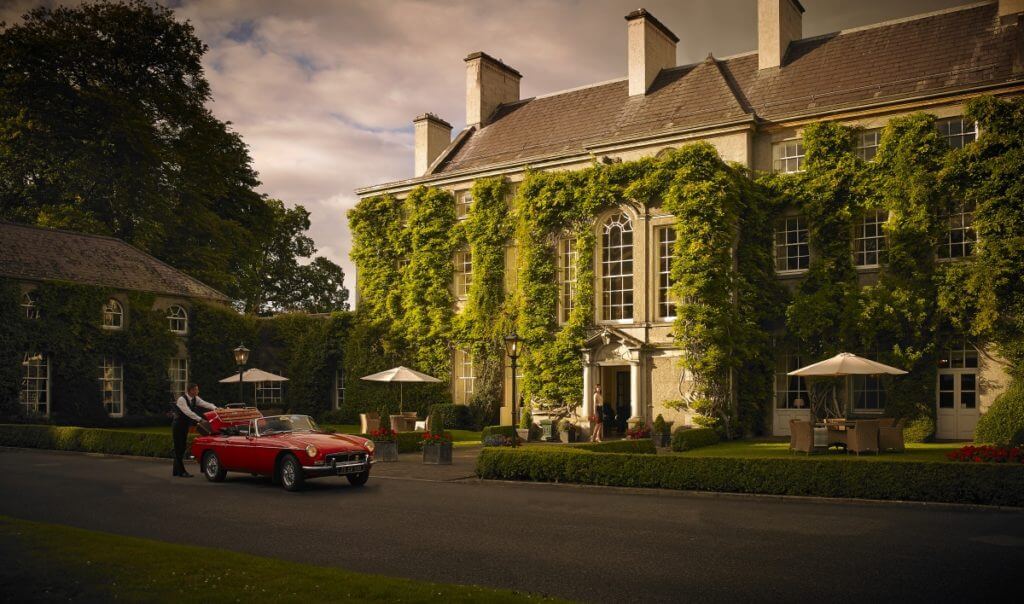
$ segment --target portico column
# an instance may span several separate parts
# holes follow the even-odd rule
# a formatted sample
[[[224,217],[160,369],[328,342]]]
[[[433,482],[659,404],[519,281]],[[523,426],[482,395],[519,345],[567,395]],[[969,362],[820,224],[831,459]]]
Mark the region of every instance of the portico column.
[[[630,361],[630,388],[631,410],[630,421],[642,419],[644,406],[641,397],[642,388],[641,387],[641,371],[639,351],[634,351],[635,358]]]
[[[589,350],[583,350],[582,355],[583,384],[582,401],[582,414],[581,423],[588,425],[592,412],[593,371],[592,356]]]

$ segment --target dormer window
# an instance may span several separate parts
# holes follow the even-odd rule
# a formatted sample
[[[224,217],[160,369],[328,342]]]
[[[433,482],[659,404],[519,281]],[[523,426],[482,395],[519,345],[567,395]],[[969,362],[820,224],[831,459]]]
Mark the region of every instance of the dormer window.
[[[188,315],[186,310],[180,305],[173,305],[168,310],[167,318],[170,331],[177,334],[188,334]]]
[[[116,299],[110,299],[102,306],[102,328],[114,330],[123,328],[123,316],[124,314],[122,305]]]

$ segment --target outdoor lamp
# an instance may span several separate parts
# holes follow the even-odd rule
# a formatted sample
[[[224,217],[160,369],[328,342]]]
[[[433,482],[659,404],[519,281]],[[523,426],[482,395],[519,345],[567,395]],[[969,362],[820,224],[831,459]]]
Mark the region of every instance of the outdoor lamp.
[[[234,356],[235,361],[237,365],[242,366],[246,365],[247,363],[250,351],[244,347],[244,344],[239,344],[241,345],[233,350]]]
[[[516,359],[519,355],[520,340],[517,334],[515,332],[505,337],[506,352],[511,359]]]

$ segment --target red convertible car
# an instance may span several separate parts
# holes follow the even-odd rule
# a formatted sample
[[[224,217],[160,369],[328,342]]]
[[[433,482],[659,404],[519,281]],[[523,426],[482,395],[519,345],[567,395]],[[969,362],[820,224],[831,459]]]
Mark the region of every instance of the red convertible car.
[[[199,462],[201,470],[208,480],[216,482],[223,481],[228,471],[270,476],[287,490],[294,491],[301,489],[306,479],[324,476],[345,476],[352,485],[361,486],[367,482],[373,462],[374,442],[363,437],[330,433],[320,430],[312,418],[305,415],[281,415],[264,417],[254,409],[223,409],[205,413],[210,433],[196,437],[191,446],[191,452]]]

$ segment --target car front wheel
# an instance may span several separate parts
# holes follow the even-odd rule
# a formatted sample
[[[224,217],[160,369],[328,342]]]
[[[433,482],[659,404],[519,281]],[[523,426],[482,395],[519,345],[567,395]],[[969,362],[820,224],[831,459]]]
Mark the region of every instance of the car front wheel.
[[[346,476],[350,484],[357,487],[362,486],[367,482],[370,474],[369,470],[356,474],[350,474]]]
[[[289,491],[297,491],[301,489],[303,485],[304,479],[301,465],[295,456],[289,454],[282,459],[279,468],[279,478],[280,482],[285,489]]]
[[[226,471],[221,464],[218,456],[212,451],[208,451],[203,455],[202,462],[202,467],[205,477],[210,481],[215,482],[219,482],[223,481],[226,475]]]

